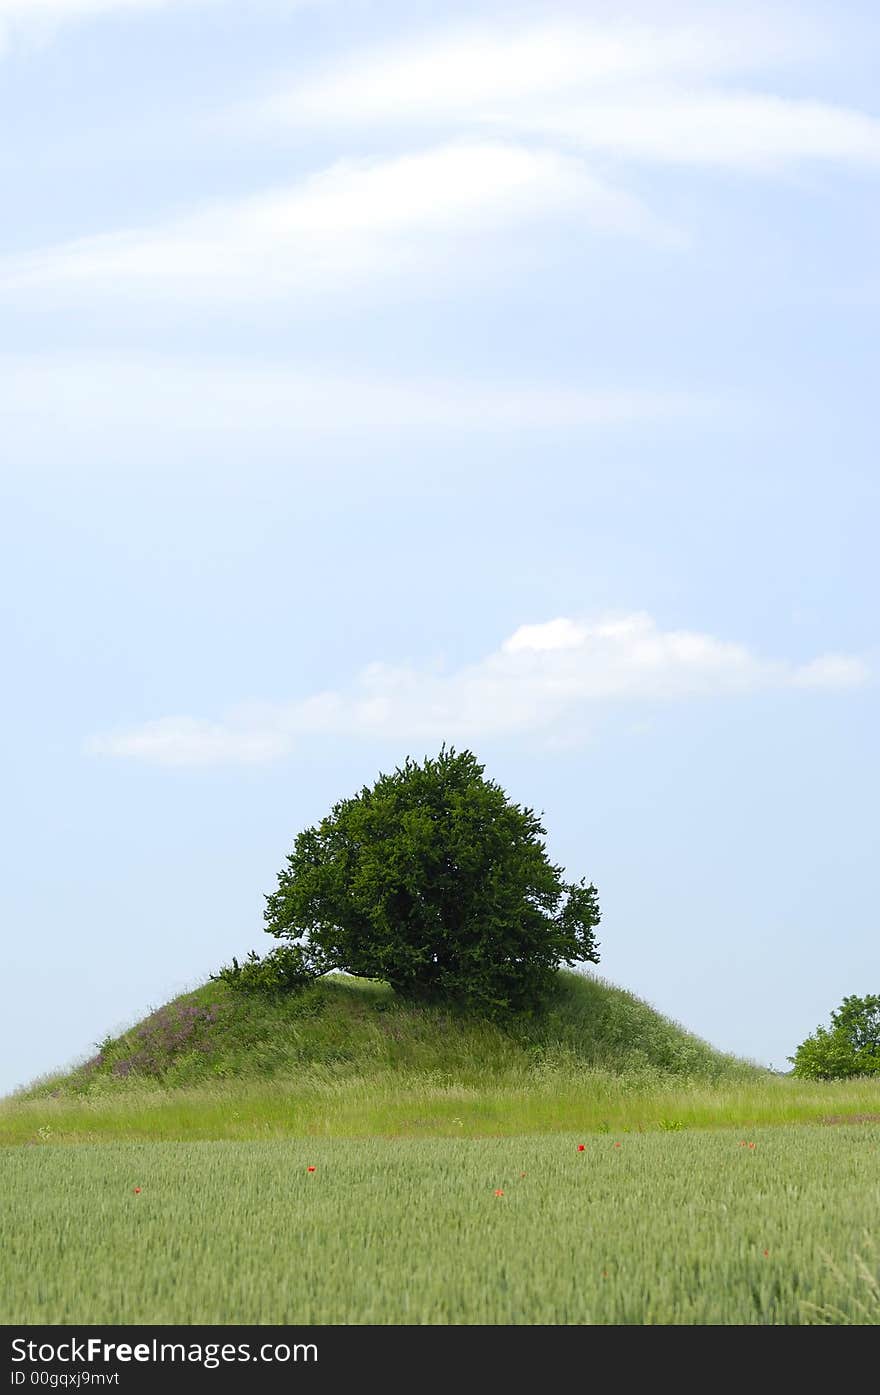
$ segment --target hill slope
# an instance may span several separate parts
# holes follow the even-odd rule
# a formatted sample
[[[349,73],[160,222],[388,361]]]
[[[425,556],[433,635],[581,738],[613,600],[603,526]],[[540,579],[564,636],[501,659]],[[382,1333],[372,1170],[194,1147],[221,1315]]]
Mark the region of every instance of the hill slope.
[[[519,1020],[502,1027],[446,1009],[403,1003],[384,985],[338,976],[325,978],[297,993],[273,999],[233,993],[223,982],[211,982],[170,1002],[115,1039],[108,1039],[94,1058],[69,1073],[30,1087],[25,1097],[93,1094],[126,1086],[194,1087],[213,1082],[363,1078],[387,1075],[430,1076],[432,1080],[473,1086],[522,1082],[548,1071],[575,1072],[588,1068],[628,1076],[654,1075],[711,1081],[755,1076],[757,1068],[718,1052],[629,993],[594,978],[562,972],[550,1010],[540,1018]]]

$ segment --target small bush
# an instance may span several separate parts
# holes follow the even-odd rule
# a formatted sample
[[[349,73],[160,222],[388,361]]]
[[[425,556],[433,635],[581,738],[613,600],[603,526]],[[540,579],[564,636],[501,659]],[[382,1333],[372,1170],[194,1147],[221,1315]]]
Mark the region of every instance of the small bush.
[[[844,999],[839,1009],[832,1013],[830,1030],[821,1026],[798,1047],[795,1056],[787,1058],[793,1063],[793,1075],[814,1079],[838,1079],[864,1075],[880,1074],[880,995],[869,995],[863,998],[852,995]]]
[[[302,987],[313,980],[314,975],[305,961],[303,949],[297,945],[282,945],[261,958],[253,950],[242,964],[234,957],[231,965],[223,966],[216,975],[211,975],[212,979],[224,982],[235,991],[249,993],[270,993],[289,992]]]

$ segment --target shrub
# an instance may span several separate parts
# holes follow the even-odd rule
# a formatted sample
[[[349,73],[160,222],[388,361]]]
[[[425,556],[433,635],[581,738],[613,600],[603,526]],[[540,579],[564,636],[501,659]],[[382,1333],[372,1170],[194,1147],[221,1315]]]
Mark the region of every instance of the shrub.
[[[869,995],[863,998],[853,995],[844,998],[839,1009],[832,1013],[830,1030],[820,1027],[797,1048],[795,1056],[788,1058],[794,1065],[793,1075],[816,1079],[830,1079],[880,1073],[880,995]]]
[[[242,964],[234,956],[231,965],[222,967],[217,975],[210,975],[212,979],[225,982],[237,991],[260,993],[287,992],[303,986],[314,979],[314,974],[306,961],[303,949],[298,945],[282,945],[261,958],[252,950]]]
[[[546,855],[541,822],[532,810],[510,802],[499,785],[486,779],[474,754],[443,747],[437,759],[406,763],[351,798],[340,801],[318,825],[299,833],[265,911],[267,933],[288,941],[292,979],[338,970],[388,982],[402,997],[454,1000],[488,1014],[533,1008],[544,998],[560,965],[599,960],[593,931],[599,920],[598,892],[584,881],[568,885]],[[228,982],[257,985],[264,971],[255,963],[240,966]]]

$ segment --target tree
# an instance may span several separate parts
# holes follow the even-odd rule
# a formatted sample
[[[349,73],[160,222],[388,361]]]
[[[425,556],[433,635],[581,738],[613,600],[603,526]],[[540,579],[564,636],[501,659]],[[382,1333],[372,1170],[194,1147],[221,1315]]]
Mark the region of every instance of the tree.
[[[844,999],[839,1009],[832,1013],[830,1030],[821,1026],[798,1047],[795,1056],[787,1058],[793,1062],[795,1076],[829,1079],[880,1073],[880,995],[869,995],[862,998],[852,995]]]
[[[487,1014],[533,1008],[545,996],[560,965],[599,960],[593,931],[600,919],[596,887],[562,882],[562,869],[549,861],[542,838],[546,831],[533,811],[510,802],[499,784],[484,778],[484,768],[471,752],[442,747],[438,758],[407,762],[353,797],[338,802],[318,825],[299,833],[265,910],[266,932],[287,943],[255,965],[236,966],[239,978],[258,980],[264,968],[287,986],[333,970],[386,981],[400,994],[413,999],[458,1001]]]

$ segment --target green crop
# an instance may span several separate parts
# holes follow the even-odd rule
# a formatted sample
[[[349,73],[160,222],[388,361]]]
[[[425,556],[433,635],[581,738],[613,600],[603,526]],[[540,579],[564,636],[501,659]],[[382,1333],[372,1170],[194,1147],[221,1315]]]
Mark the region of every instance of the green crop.
[[[0,1150],[4,1237],[0,1255],[2,1323],[753,1323],[880,1322],[879,1257],[869,1237],[880,1232],[880,1127],[861,1125],[761,1128],[747,1133],[658,1129],[654,1132],[459,1139],[288,1139],[260,1142],[119,1143],[58,1148],[48,1134],[35,1147]]]

